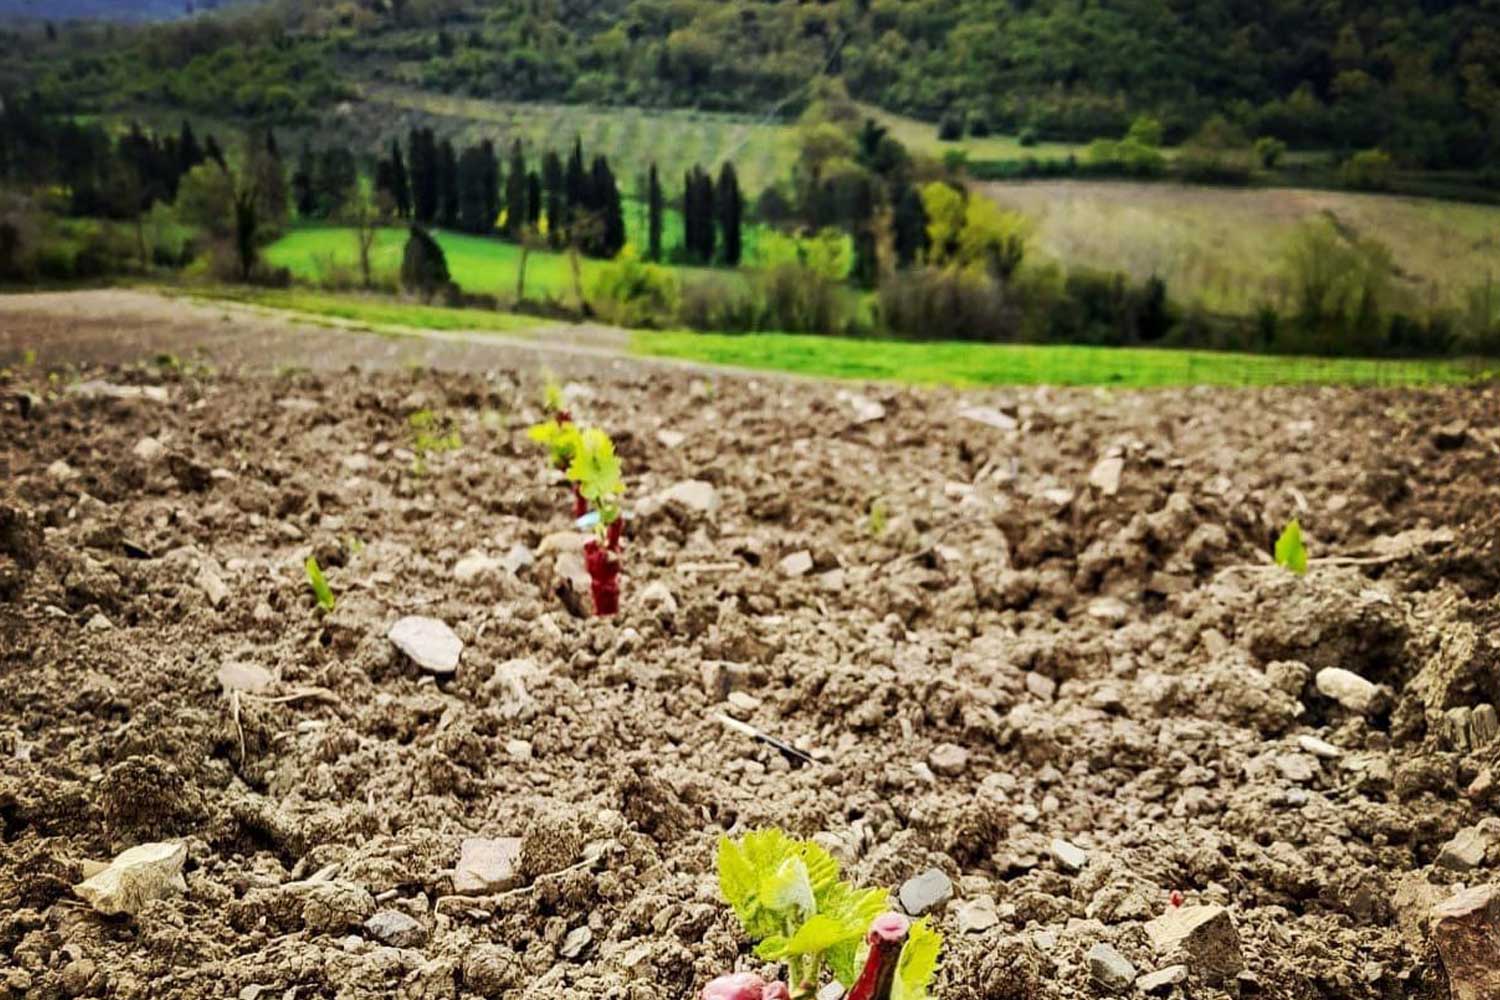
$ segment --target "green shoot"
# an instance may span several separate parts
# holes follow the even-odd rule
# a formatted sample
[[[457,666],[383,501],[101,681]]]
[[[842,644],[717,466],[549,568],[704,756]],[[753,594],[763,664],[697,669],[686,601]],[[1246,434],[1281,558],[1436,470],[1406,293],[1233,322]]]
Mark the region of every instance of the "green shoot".
[[[529,439],[547,449],[550,467],[565,469],[570,466],[580,444],[581,433],[577,426],[570,422],[561,424],[553,418],[528,428],[527,435]]]
[[[412,433],[412,450],[421,458],[434,454],[456,451],[461,447],[462,441],[457,431],[449,428],[447,420],[441,419],[428,410],[421,410],[412,414],[407,420]]]
[[[848,989],[857,978],[871,925],[886,907],[889,894],[886,890],[861,888],[841,879],[838,863],[817,843],[792,839],[778,829],[752,831],[737,841],[726,838],[720,840],[717,863],[721,893],[737,914],[748,935],[757,941],[756,954],[760,959],[787,963],[793,996],[808,996],[818,991],[825,971]],[[902,1000],[923,1000],[934,972],[942,939],[925,921],[914,924],[901,958],[894,995]]]
[[[889,512],[887,503],[883,497],[877,497],[870,503],[866,525],[869,534],[874,538],[882,537],[887,529],[889,521]]]
[[[22,363],[25,367],[30,367],[35,365],[38,357],[36,349],[28,348],[23,352]]]
[[[1288,524],[1275,545],[1275,563],[1300,577],[1308,572],[1308,558],[1299,521],[1294,518]]]
[[[581,496],[600,513],[601,526],[607,526],[619,518],[618,500],[625,493],[625,485],[621,476],[621,465],[615,453],[613,442],[605,432],[596,428],[587,428],[580,433],[576,451],[566,472],[567,478],[577,483]]]
[[[319,606],[323,612],[328,613],[334,610],[336,602],[334,595],[323,574],[316,558],[311,556],[305,561],[305,570],[306,574]]]
[[[550,415],[555,415],[565,410],[565,402],[561,385],[551,372],[544,372],[543,406],[544,412]]]

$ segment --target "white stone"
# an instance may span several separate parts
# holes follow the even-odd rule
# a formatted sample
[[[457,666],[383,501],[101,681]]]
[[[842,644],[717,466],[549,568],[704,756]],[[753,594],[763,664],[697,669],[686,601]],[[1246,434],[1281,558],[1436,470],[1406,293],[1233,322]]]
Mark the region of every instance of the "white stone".
[[[885,419],[886,409],[881,403],[859,394],[846,390],[842,390],[836,395],[839,400],[849,406],[853,413],[853,419],[855,423],[860,425]]]
[[[718,509],[720,502],[716,489],[711,483],[699,480],[688,480],[676,484],[661,494],[659,500],[663,505],[675,503],[694,511],[705,514],[712,513]]]
[[[134,915],[149,902],[186,892],[187,887],[181,872],[187,856],[186,844],[180,842],[142,844],[121,853],[106,867],[75,887],[74,892],[101,913],[109,915],[121,914]]]
[[[463,584],[469,584],[486,577],[496,576],[504,567],[500,561],[480,553],[470,553],[456,563],[453,570],[453,575],[456,581]]]
[[[535,558],[531,550],[523,544],[516,544],[501,558],[500,563],[505,570],[513,575],[534,564]]]
[[[1186,965],[1178,964],[1166,967],[1154,972],[1142,975],[1136,982],[1137,989],[1141,992],[1149,995],[1170,992],[1172,987],[1185,982],[1188,976],[1188,969]]]
[[[1086,956],[1091,976],[1095,982],[1112,992],[1118,993],[1127,990],[1134,984],[1136,973],[1135,967],[1112,946],[1103,942],[1098,942],[1090,949]]]
[[[143,438],[132,448],[132,453],[136,458],[148,463],[158,461],[165,453],[165,446],[154,437],[148,436]]]
[[[518,886],[522,838],[469,838],[462,841],[459,860],[452,876],[454,891],[461,895],[479,895],[503,891]]]
[[[1098,462],[1091,471],[1089,479],[1090,484],[1104,496],[1114,496],[1118,494],[1125,463],[1123,457],[1108,457]]]
[[[1080,848],[1063,839],[1054,839],[1049,846],[1049,852],[1061,868],[1067,872],[1079,872],[1088,864],[1088,854]]]
[[[670,450],[673,450],[681,446],[686,440],[686,435],[681,432],[665,429],[658,432],[656,436],[657,441],[664,447]]]
[[[195,579],[195,584],[204,594],[214,609],[220,609],[229,598],[230,592],[214,564],[209,560],[201,564]]]
[[[1362,715],[1369,715],[1378,708],[1381,700],[1380,688],[1357,674],[1341,668],[1331,667],[1320,670],[1316,675],[1315,684],[1318,691],[1351,712]]]
[[[904,910],[912,916],[921,916],[947,903],[953,896],[953,883],[941,869],[932,868],[906,881],[899,890],[899,899]]]
[[[814,558],[808,550],[800,550],[787,556],[781,560],[779,566],[783,575],[794,578],[802,577],[808,574],[814,567]]]
[[[1009,431],[1016,430],[1019,426],[1018,420],[995,408],[978,406],[969,406],[960,409],[957,414],[963,419],[985,425],[1003,431]]]
[[[1097,620],[1111,624],[1119,624],[1125,621],[1129,614],[1129,606],[1124,602],[1114,597],[1100,597],[1092,601],[1088,608],[1088,614]]]
[[[1336,746],[1321,739],[1306,735],[1297,737],[1297,743],[1302,750],[1318,758],[1326,760],[1335,759],[1342,755],[1342,750]]]
[[[938,746],[930,753],[928,762],[934,772],[947,777],[955,777],[960,775],[967,769],[969,758],[968,751],[956,744],[946,743]]]
[[[1054,697],[1058,687],[1057,683],[1045,675],[1033,671],[1025,674],[1024,682],[1028,692],[1045,701],[1051,701]]]
[[[678,604],[669,587],[663,581],[654,581],[641,590],[639,598],[640,603],[645,607],[654,608],[669,614],[674,613],[678,610]]]
[[[999,917],[995,901],[991,896],[986,895],[963,902],[958,906],[956,915],[960,934],[979,934],[998,925]]]
[[[240,691],[248,693],[259,693],[269,689],[275,682],[274,675],[264,667],[251,663],[229,661],[221,665],[216,673],[216,678],[225,693]]]
[[[420,668],[434,674],[449,675],[456,672],[463,649],[463,643],[448,625],[436,619],[420,616],[408,616],[397,621],[388,632],[388,638]]]
[[[59,482],[66,481],[74,478],[77,474],[68,463],[62,460],[57,460],[47,467],[46,472],[49,478]]]

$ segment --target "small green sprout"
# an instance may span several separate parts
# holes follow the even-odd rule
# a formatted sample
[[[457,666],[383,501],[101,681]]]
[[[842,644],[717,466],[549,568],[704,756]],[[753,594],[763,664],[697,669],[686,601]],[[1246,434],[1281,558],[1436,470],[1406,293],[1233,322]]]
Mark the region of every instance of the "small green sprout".
[[[334,610],[336,602],[335,597],[315,557],[309,556],[305,563],[305,572],[318,604],[324,613],[328,613]]]
[[[23,353],[22,362],[25,367],[31,367],[36,364],[38,356],[37,351],[33,348],[28,348]]]
[[[461,447],[462,441],[456,429],[449,428],[448,421],[440,418],[428,410],[421,410],[414,413],[407,420],[413,433],[412,449],[419,457],[424,458],[431,454],[455,451]]]
[[[877,497],[870,503],[866,525],[869,534],[876,539],[883,536],[889,525],[889,510],[886,500],[882,497]]]
[[[1287,525],[1275,545],[1275,558],[1276,564],[1299,576],[1307,575],[1308,569],[1308,557],[1299,521],[1294,518]]]

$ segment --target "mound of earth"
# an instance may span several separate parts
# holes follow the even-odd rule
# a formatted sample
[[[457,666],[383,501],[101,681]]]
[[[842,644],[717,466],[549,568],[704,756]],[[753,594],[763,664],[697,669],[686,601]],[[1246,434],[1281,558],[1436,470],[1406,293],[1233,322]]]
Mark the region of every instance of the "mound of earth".
[[[722,970],[760,968],[715,889],[713,849],[720,834],[772,823],[829,845],[861,880],[889,885],[948,935],[938,995],[945,1000],[1096,997],[1440,998],[1480,979],[1491,907],[1459,892],[1495,880],[1500,838],[1492,812],[1500,690],[1500,393],[1495,390],[1105,393],[1031,390],[970,395],[632,371],[568,387],[574,412],[614,433],[631,491],[622,616],[592,620],[566,496],[523,436],[540,396],[534,378],[413,372],[245,377],[174,367],[93,370],[74,383],[10,374],[0,430],[0,917],[0,998],[686,998]],[[445,622],[464,644],[456,673],[424,671],[387,636],[408,615]],[[1269,564],[1270,542],[1293,515],[1309,535],[1313,572],[1298,579]],[[810,754],[805,766],[721,723],[725,712]],[[303,572],[317,557],[338,601],[321,614]],[[99,872],[124,849],[168,845]]]

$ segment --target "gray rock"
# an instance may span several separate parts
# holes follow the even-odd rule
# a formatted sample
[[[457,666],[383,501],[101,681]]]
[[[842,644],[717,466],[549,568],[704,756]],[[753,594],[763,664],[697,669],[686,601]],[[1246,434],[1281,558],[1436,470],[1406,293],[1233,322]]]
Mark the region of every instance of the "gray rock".
[[[498,892],[517,887],[520,881],[521,838],[469,838],[462,841],[459,860],[452,876],[454,892],[461,895],[478,895]]]
[[[655,609],[668,614],[674,614],[679,608],[678,603],[667,584],[661,581],[654,581],[641,590],[639,600],[642,606]]]
[[[154,437],[147,436],[142,438],[132,449],[132,454],[143,462],[150,463],[157,461],[165,455],[166,449],[164,445]]]
[[[375,913],[375,904],[372,896],[363,887],[347,881],[331,880],[306,882],[298,888],[303,894],[302,918],[307,929],[314,934],[342,934],[360,927]]]
[[[1316,737],[1305,735],[1297,737],[1298,746],[1307,753],[1320,759],[1327,760],[1336,759],[1342,755],[1342,750],[1336,746]]]
[[[436,619],[420,616],[408,616],[397,621],[388,632],[388,638],[420,668],[434,674],[450,675],[456,672],[463,649],[463,641],[444,623]]]
[[[1487,745],[1500,734],[1500,717],[1492,704],[1480,704],[1473,709],[1469,722],[1470,745],[1476,749]]]
[[[1129,616],[1129,606],[1124,602],[1114,597],[1101,597],[1092,601],[1087,610],[1089,616],[1104,623],[1116,625],[1123,623]]]
[[[1045,701],[1051,701],[1055,696],[1058,687],[1057,683],[1045,675],[1034,672],[1026,672],[1024,680],[1026,689],[1035,696]]]
[[[1158,954],[1164,957],[1181,957],[1193,972],[1211,982],[1217,982],[1234,976],[1244,968],[1238,934],[1228,911],[1221,905],[1178,907],[1147,923],[1145,928]]]
[[[456,563],[453,570],[454,579],[460,583],[469,584],[485,578],[497,576],[505,567],[502,561],[479,553],[470,553]]]
[[[593,941],[593,934],[590,928],[585,924],[571,930],[566,936],[559,949],[561,957],[571,960],[580,957]]]
[[[661,494],[658,501],[663,505],[676,504],[702,514],[712,513],[719,508],[720,502],[716,489],[711,483],[697,480],[690,480],[676,484]]]
[[[1013,417],[995,408],[978,406],[970,406],[959,409],[958,414],[960,418],[1004,431],[1016,430],[1019,426],[1019,422]]]
[[[515,544],[500,560],[500,564],[505,570],[513,575],[534,564],[535,558],[530,548],[521,544]]]
[[[364,923],[365,931],[372,937],[386,945],[398,948],[419,948],[428,940],[428,932],[421,922],[407,913],[397,910],[385,909],[377,912]]]
[[[1062,870],[1071,873],[1075,873],[1082,870],[1088,863],[1088,854],[1080,848],[1063,839],[1054,839],[1049,846],[1049,852]]]
[[[997,926],[1000,919],[995,901],[992,896],[984,895],[971,900],[964,901],[958,905],[956,915],[960,934],[978,934]]]
[[[1500,821],[1490,818],[1477,825],[1461,829],[1443,846],[1436,860],[1436,865],[1460,872],[1470,872],[1484,865],[1488,852],[1496,840]]]
[[[1108,943],[1098,942],[1090,949],[1086,955],[1091,977],[1094,981],[1108,990],[1118,993],[1126,991],[1134,984],[1136,973],[1135,967]]]
[[[1169,993],[1172,987],[1186,982],[1188,975],[1188,966],[1179,964],[1169,966],[1141,976],[1136,983],[1137,989],[1141,992],[1149,995]]]
[[[939,869],[933,868],[909,879],[899,889],[899,899],[904,910],[912,916],[921,916],[946,904],[952,898],[954,886],[948,876]]]
[[[743,720],[753,714],[761,705],[760,699],[744,691],[731,691],[726,699],[726,705],[731,716]]]
[[[678,431],[667,429],[663,429],[658,432],[656,436],[657,441],[665,448],[672,450],[678,448],[685,442],[687,438],[685,434]]]
[[[1315,680],[1316,689],[1323,695],[1335,701],[1348,711],[1361,715],[1372,715],[1381,708],[1384,699],[1379,687],[1361,676],[1343,668],[1328,667],[1318,671]]]
[[[1301,784],[1311,782],[1320,772],[1320,766],[1317,758],[1307,753],[1278,754],[1273,761],[1277,769],[1285,780]]]
[[[886,409],[881,403],[859,394],[842,389],[836,396],[852,410],[854,423],[860,425],[885,419]]]
[[[968,750],[955,744],[945,743],[935,748],[929,756],[928,762],[933,772],[948,777],[956,777],[962,774],[967,768],[969,760]]]

